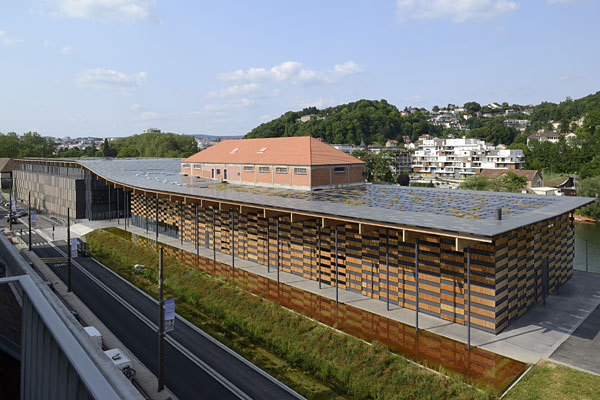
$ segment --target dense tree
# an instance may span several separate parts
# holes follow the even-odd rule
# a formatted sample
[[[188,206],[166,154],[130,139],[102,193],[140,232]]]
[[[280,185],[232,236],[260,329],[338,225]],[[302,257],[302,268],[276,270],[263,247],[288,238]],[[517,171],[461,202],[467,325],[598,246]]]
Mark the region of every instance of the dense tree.
[[[173,158],[187,157],[197,152],[197,145],[194,136],[160,132],[162,133],[146,133],[113,140],[110,144],[110,148],[115,150],[115,156],[122,157],[175,157]]]
[[[391,138],[402,142],[402,136],[406,135],[415,141],[421,134],[430,134],[434,136],[440,136],[443,128],[427,123],[428,113],[421,111],[414,112],[402,117],[397,108],[386,101],[359,100],[359,101],[321,110],[310,108],[310,114],[315,114],[316,120],[302,122],[298,121],[302,115],[306,115],[306,110],[299,112],[287,112],[277,119],[260,125],[247,134],[245,138],[294,136],[311,136],[323,139],[326,143],[371,144],[383,144]]]
[[[0,157],[8,158],[18,156],[19,152],[19,148],[20,140],[18,136],[15,132],[10,132],[6,134],[0,134]]]
[[[396,161],[395,157],[388,151],[381,151],[377,154],[366,149],[364,150],[356,150],[351,154],[365,162],[365,177],[368,182],[383,182],[394,183],[395,179],[393,171],[393,167]]]
[[[513,192],[519,192],[526,186],[527,182],[526,178],[509,171],[507,173],[492,179],[486,177],[482,175],[476,175],[468,178],[462,182],[460,187],[463,189],[490,191]]]
[[[481,106],[479,103],[472,101],[473,102],[468,102],[464,104],[464,107],[467,112],[472,113],[477,112],[481,110]]]
[[[593,197],[597,199],[595,202],[578,210],[578,213],[585,216],[599,220],[600,220],[600,176],[596,176],[596,177],[585,179],[579,182],[577,189],[577,195],[587,197]]]
[[[20,137],[18,156],[21,157],[53,157],[56,145],[50,138],[41,136],[36,132],[28,132]]]

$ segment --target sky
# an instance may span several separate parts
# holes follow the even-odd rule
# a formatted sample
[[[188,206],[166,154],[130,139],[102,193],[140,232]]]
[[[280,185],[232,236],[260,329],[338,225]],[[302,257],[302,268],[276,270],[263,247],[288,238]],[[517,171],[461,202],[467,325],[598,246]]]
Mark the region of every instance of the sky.
[[[486,104],[494,101],[533,105],[545,101],[560,102],[568,96],[576,99],[600,90],[600,23],[600,0],[480,0],[314,1],[68,0],[0,0],[0,133],[36,131],[48,137],[112,137],[133,135],[148,127],[184,134],[240,135],[288,111],[313,106],[320,108],[363,99],[384,99],[402,109],[407,106],[426,107],[475,101]]]

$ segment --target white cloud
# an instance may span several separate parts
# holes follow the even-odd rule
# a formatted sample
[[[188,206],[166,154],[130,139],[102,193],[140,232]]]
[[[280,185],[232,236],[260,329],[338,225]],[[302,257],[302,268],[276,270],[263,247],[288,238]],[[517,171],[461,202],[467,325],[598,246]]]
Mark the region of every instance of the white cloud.
[[[130,106],[130,110],[136,111],[137,110],[143,110],[147,108],[140,104],[134,104]]]
[[[245,108],[255,105],[255,99],[245,98],[241,98],[243,99],[233,100],[223,104],[207,104],[204,106],[204,110],[210,112],[215,112],[228,110],[233,109]]]
[[[80,72],[76,78],[76,81],[80,87],[101,90],[118,90],[124,93],[130,93],[138,89],[147,79],[147,72],[141,72],[128,74],[109,69],[99,68],[92,68]]]
[[[426,20],[449,19],[457,23],[464,22],[470,20],[488,20],[509,12],[515,11],[519,6],[517,2],[506,0],[398,0],[397,3],[398,16],[401,21],[411,20]]]
[[[43,47],[46,48],[52,48],[56,46],[56,42],[54,42],[50,40],[44,40],[43,43]]]
[[[152,15],[152,10],[156,4],[156,0],[47,0],[46,3],[51,9],[50,15],[64,15],[72,18],[76,18],[88,20],[98,20],[104,22],[117,21],[126,22],[147,19]]]
[[[138,119],[146,121],[163,119],[167,117],[166,116],[162,114],[154,112],[148,111],[144,111],[139,115]]]
[[[64,46],[60,49],[59,54],[62,55],[67,55],[71,54],[71,50],[72,50],[71,46]]]
[[[339,104],[339,101],[332,99],[327,99],[322,97],[317,99],[310,99],[298,98],[294,99],[290,105],[291,108],[296,109],[303,109],[309,107],[315,107],[319,109],[334,105]]]
[[[319,71],[305,68],[302,63],[294,61],[288,61],[268,69],[261,67],[254,67],[247,70],[238,70],[231,72],[220,74],[219,79],[227,81],[273,82],[286,82],[307,84],[314,83],[333,83],[339,80],[345,76],[352,75],[360,72],[364,69],[352,61],[336,65],[331,69]]]
[[[260,86],[255,83],[248,83],[250,84],[238,85],[234,85],[219,91],[211,92],[208,95],[209,98],[221,98],[232,97],[242,95],[246,95],[250,93],[256,92]]]
[[[23,39],[16,38],[10,37],[7,36],[5,31],[1,30],[0,31],[0,45],[8,47],[13,46],[14,46],[23,42]]]

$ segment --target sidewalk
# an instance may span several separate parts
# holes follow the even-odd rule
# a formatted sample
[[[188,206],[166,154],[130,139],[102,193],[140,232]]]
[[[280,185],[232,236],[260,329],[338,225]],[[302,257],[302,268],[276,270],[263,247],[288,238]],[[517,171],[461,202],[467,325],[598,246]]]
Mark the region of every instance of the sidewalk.
[[[541,359],[547,359],[559,347],[600,304],[600,274],[596,274],[574,271],[572,278],[560,289],[560,295],[551,295],[546,298],[546,305],[536,304],[525,315],[513,322],[498,335],[471,328],[471,345],[527,363],[534,363]],[[369,312],[390,318],[411,326],[415,326],[415,312],[392,304],[388,313],[385,301],[370,298],[357,293],[339,289],[339,301]],[[467,327],[419,312],[419,328],[465,343],[467,339]],[[288,285],[335,300],[335,287],[325,285],[320,290],[317,281],[309,280],[300,276],[280,271],[280,281]],[[267,273],[266,266],[236,257],[235,267],[275,281],[277,277],[276,267],[271,265],[271,272]],[[82,221],[72,226],[72,233],[83,234],[95,229],[117,226],[115,221]],[[195,253],[195,246],[189,243],[181,244],[179,239],[159,234],[160,242]],[[129,225],[127,230],[139,235],[155,240],[155,232],[145,233],[144,229]],[[231,256],[217,251],[217,261],[231,265]],[[200,246],[200,256],[212,259],[214,251]],[[64,228],[57,228],[56,232],[58,241],[59,231],[65,232]],[[120,228],[125,228],[121,220]]]

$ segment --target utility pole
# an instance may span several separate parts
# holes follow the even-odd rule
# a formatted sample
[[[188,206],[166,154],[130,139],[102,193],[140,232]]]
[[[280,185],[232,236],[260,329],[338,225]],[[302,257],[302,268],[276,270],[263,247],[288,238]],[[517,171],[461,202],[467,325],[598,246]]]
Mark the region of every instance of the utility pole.
[[[158,279],[159,313],[159,320],[158,343],[158,389],[157,389],[160,393],[164,388],[164,310],[163,287],[163,249],[161,246],[159,254],[159,275]]]
[[[28,246],[28,250],[31,251],[32,249],[32,238],[31,215],[31,193],[29,190],[28,197],[28,220],[29,226],[28,239],[29,241]]]
[[[13,179],[11,176],[11,184],[9,196],[9,210],[10,208],[9,215],[9,228],[12,232],[13,213],[12,197],[13,191]]]
[[[471,285],[470,256],[471,252],[470,250],[470,246],[466,247],[467,255],[467,289],[468,293],[467,300],[467,349],[470,349],[471,345],[471,289]]]
[[[68,275],[67,280],[68,292],[72,292],[71,285],[71,248],[70,227],[70,208],[68,208],[67,211],[67,261]]]

